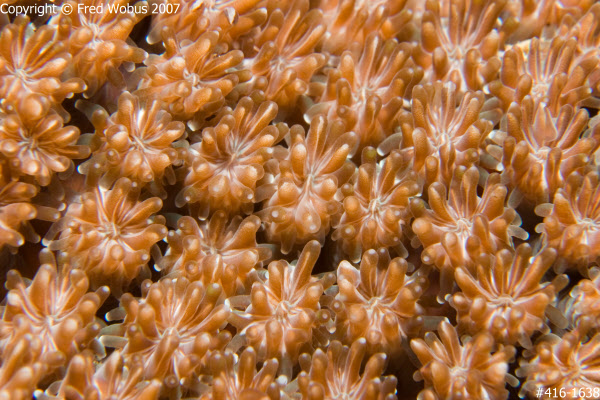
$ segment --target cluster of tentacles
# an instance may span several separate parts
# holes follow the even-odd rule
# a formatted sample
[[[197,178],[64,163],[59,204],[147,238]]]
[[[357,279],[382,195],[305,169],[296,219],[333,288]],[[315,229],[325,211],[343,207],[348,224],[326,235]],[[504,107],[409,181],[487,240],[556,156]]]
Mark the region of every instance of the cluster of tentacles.
[[[0,0],[0,271],[5,281],[0,308],[0,399],[81,400],[361,399],[494,400],[523,397],[585,399],[600,397],[600,5],[590,0],[202,0],[58,0],[54,1]]]

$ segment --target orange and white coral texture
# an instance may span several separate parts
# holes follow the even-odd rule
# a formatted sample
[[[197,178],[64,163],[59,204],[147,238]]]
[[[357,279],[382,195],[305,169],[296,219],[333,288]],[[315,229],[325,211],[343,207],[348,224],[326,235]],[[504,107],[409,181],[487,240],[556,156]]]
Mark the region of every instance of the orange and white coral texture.
[[[600,3],[587,0],[0,0],[0,277],[0,400],[453,400],[508,400],[542,398],[600,399],[600,41]]]

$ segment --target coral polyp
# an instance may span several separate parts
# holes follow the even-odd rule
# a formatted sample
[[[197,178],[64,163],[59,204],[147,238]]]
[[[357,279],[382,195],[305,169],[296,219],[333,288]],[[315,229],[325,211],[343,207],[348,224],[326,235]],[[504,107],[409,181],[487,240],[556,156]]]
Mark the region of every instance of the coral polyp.
[[[375,149],[368,147],[363,150],[362,163],[355,174],[353,185],[347,184],[343,186],[341,190],[345,197],[343,201],[344,209],[338,225],[332,235],[332,239],[340,241],[342,249],[349,259],[355,262],[359,260],[364,250],[383,248],[394,248],[402,254],[406,252],[402,240],[408,228],[408,222],[411,217],[409,208],[410,198],[418,196],[421,188],[417,181],[417,177],[409,168],[410,164],[405,162],[401,154],[395,151],[378,163],[376,162]]]
[[[152,191],[165,195],[162,189],[163,181],[174,182],[175,178],[172,166],[182,161],[184,150],[177,146],[183,143],[177,140],[184,135],[184,125],[179,121],[173,121],[169,113],[161,109],[158,101],[147,102],[125,91],[119,96],[117,112],[109,117],[104,109],[80,102],[80,108],[85,111],[97,130],[91,139],[92,157],[80,166],[80,171],[87,174],[94,173],[103,173],[107,180],[127,177],[141,185],[150,183]],[[91,171],[98,164],[102,165],[102,171]]]
[[[200,282],[190,282],[184,278],[166,279],[154,284],[144,283],[144,291],[142,299],[135,299],[128,294],[121,296],[121,306],[125,313],[123,323],[110,326],[102,337],[107,345],[115,347],[122,347],[122,355],[126,365],[142,362],[144,379],[159,379],[170,389],[177,391],[179,385],[190,381],[202,366],[209,350],[221,349],[230,339],[231,335],[220,330],[225,326],[230,310],[223,302],[221,289],[216,283],[206,287]],[[117,309],[109,315],[111,319],[120,317],[121,309]]]
[[[338,268],[338,278],[339,292],[332,307],[336,313],[337,332],[346,342],[366,338],[370,350],[382,350],[389,354],[400,347],[401,341],[419,331],[423,322],[423,308],[417,303],[427,287],[426,275],[428,271],[424,268],[411,275],[407,275],[408,264],[401,257],[390,260],[389,253],[383,249],[378,252],[372,249],[364,253],[359,270],[344,260]]]
[[[63,126],[64,122],[60,116],[52,110],[50,101],[45,97],[32,94],[20,98],[19,102],[0,111],[0,151],[7,160],[15,175],[30,175],[42,186],[47,186],[50,182],[53,175],[58,172],[64,172],[73,168],[73,159],[81,159],[89,156],[90,152],[88,146],[76,144],[81,132],[74,126]]]
[[[301,349],[312,344],[314,330],[328,322],[330,314],[321,308],[320,302],[324,291],[332,285],[334,278],[330,273],[321,278],[313,277],[311,273],[321,248],[317,241],[311,241],[306,245],[297,262],[290,264],[285,261],[273,261],[268,266],[265,277],[253,283],[249,298],[235,298],[228,300],[234,309],[230,322],[239,329],[240,340],[244,339],[249,345],[256,348],[259,359],[274,358],[283,359],[282,363],[290,364],[296,362]]]
[[[178,203],[199,203],[200,215],[205,218],[216,210],[222,210],[228,213],[251,213],[255,203],[262,199],[257,197],[258,182],[265,177],[265,164],[276,160],[274,146],[281,141],[288,131],[286,124],[270,125],[278,111],[277,103],[267,101],[254,101],[249,97],[241,98],[234,110],[224,109],[216,126],[206,128],[202,133],[202,141],[192,145],[189,151],[189,171],[184,182],[186,188],[178,196]]]
[[[508,370],[508,364],[513,358],[515,350],[512,346],[500,346],[496,351],[494,340],[487,332],[483,331],[473,337],[460,340],[456,331],[447,321],[442,321],[438,327],[439,337],[432,333],[427,333],[424,340],[416,339],[411,342],[411,346],[422,365],[417,376],[425,380],[426,387],[419,396],[427,400],[440,398],[453,399],[501,398],[506,397],[505,381]]]
[[[395,377],[389,376],[381,377],[386,363],[386,355],[382,352],[369,357],[361,375],[361,365],[366,355],[366,340],[362,338],[355,341],[349,346],[345,346],[337,341],[331,343],[326,353],[318,348],[311,357],[306,353],[301,361],[303,370],[298,377],[298,385],[303,398],[315,400],[342,398],[371,400],[380,398],[395,399],[395,391],[396,381]]]
[[[341,209],[341,203],[335,199],[338,188],[349,179],[355,167],[347,159],[356,143],[356,134],[346,129],[343,121],[337,120],[329,124],[324,116],[319,116],[313,120],[307,133],[297,124],[290,129],[287,157],[278,164],[279,172],[273,182],[265,184],[273,186],[276,190],[272,196],[264,201],[264,206],[258,215],[267,223],[267,234],[270,240],[281,243],[281,252],[287,253],[293,249],[295,245],[303,244],[313,238],[322,241],[331,228],[332,221]]]
[[[119,291],[122,286],[128,283],[137,276],[150,259],[150,252],[153,245],[166,236],[167,231],[160,218],[154,219],[153,215],[163,206],[159,198],[150,198],[142,202],[138,201],[140,189],[135,183],[126,178],[120,178],[110,190],[97,187],[81,195],[81,202],[73,202],[67,210],[65,216],[51,227],[48,245],[49,249],[61,251],[63,257],[70,259],[74,267],[82,269],[95,278],[95,287],[101,282],[111,285],[113,289]]]
[[[0,43],[0,81],[2,85],[0,93],[5,102],[15,103],[21,99],[23,95],[29,93],[42,95],[60,108],[60,104],[68,97],[83,90],[85,86],[81,78],[73,77],[66,80],[62,79],[73,57],[67,50],[68,32],[64,32],[65,27],[61,26],[45,25],[37,29],[26,16],[19,16],[10,24],[3,26]]]
[[[543,276],[556,258],[556,252],[549,248],[534,256],[530,247],[524,244],[517,248],[515,256],[508,250],[500,250],[493,259],[491,264],[483,263],[477,265],[476,273],[472,274],[464,267],[457,268],[455,275],[457,283],[461,291],[455,294],[450,303],[457,310],[459,326],[472,333],[482,330],[482,326],[500,343],[514,344],[519,341],[522,346],[531,347],[529,340],[535,330],[549,329],[544,322],[547,307],[555,302],[556,293],[562,289],[569,280],[566,276],[560,275],[552,282],[542,282]]]

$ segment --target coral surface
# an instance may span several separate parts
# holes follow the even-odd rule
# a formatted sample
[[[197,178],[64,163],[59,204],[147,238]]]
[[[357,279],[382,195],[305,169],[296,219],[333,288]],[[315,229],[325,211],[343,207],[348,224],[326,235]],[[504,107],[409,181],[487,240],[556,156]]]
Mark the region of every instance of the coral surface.
[[[600,2],[587,0],[0,0],[0,277],[0,400],[407,400],[600,399]]]

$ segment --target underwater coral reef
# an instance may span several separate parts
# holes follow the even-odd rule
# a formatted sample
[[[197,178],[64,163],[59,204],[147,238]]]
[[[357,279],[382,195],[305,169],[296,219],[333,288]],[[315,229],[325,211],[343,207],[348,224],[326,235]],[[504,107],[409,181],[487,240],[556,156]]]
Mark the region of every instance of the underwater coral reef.
[[[0,0],[0,277],[0,400],[409,400],[600,399],[600,2],[591,0]]]

